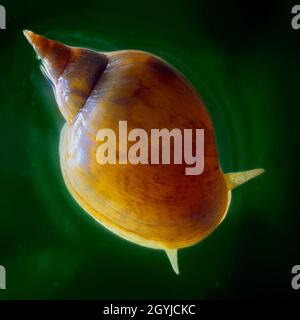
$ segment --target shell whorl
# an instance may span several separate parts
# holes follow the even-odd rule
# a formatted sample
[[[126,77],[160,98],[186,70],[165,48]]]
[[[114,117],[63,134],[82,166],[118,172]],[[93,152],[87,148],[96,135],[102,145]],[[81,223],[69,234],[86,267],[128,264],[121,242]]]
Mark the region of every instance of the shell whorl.
[[[42,67],[44,72],[52,83],[54,87],[56,99],[62,113],[67,122],[71,123],[84,105],[93,89],[107,66],[108,60],[104,54],[83,48],[74,48],[36,34],[30,31],[24,31],[25,36],[34,48],[38,56],[42,61]]]

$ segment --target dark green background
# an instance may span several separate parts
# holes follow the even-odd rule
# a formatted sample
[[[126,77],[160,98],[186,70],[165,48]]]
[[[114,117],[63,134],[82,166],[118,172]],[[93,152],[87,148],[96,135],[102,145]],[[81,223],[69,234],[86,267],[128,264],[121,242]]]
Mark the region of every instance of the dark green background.
[[[0,64],[1,68],[0,89],[0,128],[1,146],[0,169],[1,182],[0,233],[0,263],[7,269],[7,290],[0,290],[0,299],[93,298],[101,299],[120,298],[189,298],[300,297],[300,293],[291,288],[291,267],[300,263],[300,216],[298,208],[299,186],[299,114],[300,31],[291,29],[291,5],[286,1],[263,4],[259,1],[248,2],[207,0],[193,1],[73,1],[10,1],[0,1],[7,9],[7,30],[0,30]],[[58,150],[59,134],[64,121],[58,110],[50,87],[40,72],[35,54],[23,36],[22,29],[28,29],[75,46],[84,46],[104,51],[120,49],[140,49],[152,52],[166,59],[187,76],[200,93],[210,112],[215,126],[221,164],[225,172],[263,167],[267,170],[264,175],[235,190],[229,214],[220,227],[203,242],[179,252],[180,276],[174,274],[164,253],[131,244],[106,231],[79,208],[67,191],[60,172]]]

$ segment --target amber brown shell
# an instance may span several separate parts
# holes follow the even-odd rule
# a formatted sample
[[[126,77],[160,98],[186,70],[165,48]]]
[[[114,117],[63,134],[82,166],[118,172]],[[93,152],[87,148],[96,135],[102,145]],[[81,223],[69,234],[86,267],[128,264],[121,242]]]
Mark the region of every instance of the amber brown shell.
[[[220,168],[213,127],[208,113],[200,97],[186,78],[166,62],[156,56],[146,52],[131,50],[99,53],[85,48],[73,48],[27,31],[24,33],[42,60],[46,74],[53,84],[57,102],[66,121],[62,131],[59,151],[63,176],[69,191],[83,209],[105,227],[126,239],[145,246],[168,250],[182,248],[195,244],[215,229],[225,216],[230,202],[230,189],[261,173],[258,169],[250,171],[245,174],[224,175]],[[118,125],[120,120],[127,121],[129,130],[142,127],[150,135],[152,129],[204,129],[204,172],[199,175],[185,175],[186,164],[136,164],[111,164],[101,165],[97,162],[96,154],[99,144],[96,140],[98,129],[109,128],[118,133]],[[177,273],[177,263],[169,252],[174,269]]]

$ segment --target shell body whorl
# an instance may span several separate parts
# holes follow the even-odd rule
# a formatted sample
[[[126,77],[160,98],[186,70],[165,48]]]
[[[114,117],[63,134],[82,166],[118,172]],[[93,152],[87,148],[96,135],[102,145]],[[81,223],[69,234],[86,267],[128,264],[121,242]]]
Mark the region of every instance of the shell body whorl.
[[[178,248],[187,246],[199,241],[217,226],[226,211],[228,199],[228,193],[222,173],[219,167],[213,129],[208,115],[198,96],[182,76],[158,58],[142,52],[130,51],[108,54],[107,69],[98,80],[85,104],[71,125],[67,124],[61,139],[60,157],[65,180],[71,192],[83,208],[106,226],[126,238],[147,246],[161,248]],[[132,128],[143,128],[150,134],[151,128],[188,129],[204,128],[205,132],[205,169],[201,176],[185,176],[184,165],[130,165],[118,164],[101,166],[96,161],[95,156],[98,144],[95,138],[98,128],[111,128],[118,132],[118,120],[126,120],[128,124],[128,132]]]

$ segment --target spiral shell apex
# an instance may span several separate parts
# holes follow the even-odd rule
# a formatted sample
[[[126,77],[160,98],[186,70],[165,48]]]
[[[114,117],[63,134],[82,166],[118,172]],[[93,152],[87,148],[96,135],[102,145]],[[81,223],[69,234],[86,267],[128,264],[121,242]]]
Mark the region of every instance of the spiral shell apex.
[[[206,108],[193,87],[180,73],[162,59],[146,52],[133,50],[126,50],[111,52],[97,52],[83,48],[74,48],[27,31],[23,32],[42,61],[44,71],[53,85],[56,100],[62,114],[66,121],[61,133],[59,151],[62,174],[68,190],[81,207],[102,225],[116,234],[139,245],[166,251],[174,270],[178,275],[177,250],[196,244],[213,231],[225,217],[230,204],[231,189],[262,173],[262,168],[244,172],[224,174],[220,168],[213,126]],[[114,132],[120,133],[120,122],[126,122],[128,131],[141,127],[150,137],[153,129],[169,129],[190,130],[202,129],[204,133],[204,165],[202,174],[186,175],[186,163],[171,163],[167,165],[160,163],[109,163],[101,165],[96,157],[99,146],[98,131],[103,128],[108,128]],[[133,141],[125,140],[121,134],[116,134],[116,145],[120,150],[133,145]],[[174,154],[175,143],[170,146],[170,153]],[[197,147],[193,143],[192,151]]]

